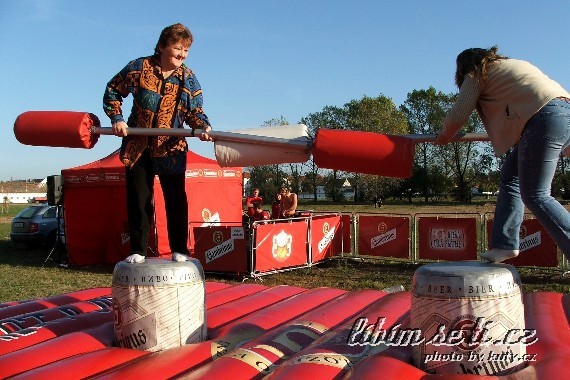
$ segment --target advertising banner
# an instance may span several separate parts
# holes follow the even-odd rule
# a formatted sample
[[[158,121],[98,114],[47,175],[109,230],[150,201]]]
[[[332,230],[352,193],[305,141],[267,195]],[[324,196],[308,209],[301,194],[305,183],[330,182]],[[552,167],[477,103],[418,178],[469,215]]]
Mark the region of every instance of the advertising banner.
[[[342,228],[342,253],[348,253],[348,254],[352,253],[352,249],[351,238],[352,234],[351,227],[352,227],[351,220],[351,214],[341,214]]]
[[[409,235],[410,217],[406,216],[365,215],[359,215],[358,252],[361,255],[366,255],[384,257],[409,258]]]
[[[214,226],[210,227],[193,227],[195,242],[194,257],[199,260],[205,271],[220,272],[245,273],[249,271],[244,228],[240,226]]]
[[[266,224],[254,224],[255,232],[253,267],[253,272],[264,272],[283,269],[290,267],[308,265],[308,219],[301,220],[295,220],[279,222],[270,222]]]
[[[333,215],[331,216],[314,216],[311,220],[310,228],[311,230],[311,263],[316,263],[332,256],[340,255],[342,247],[342,240],[341,219],[340,215]]]
[[[418,227],[418,243],[419,259],[442,260],[456,261],[465,260],[477,260],[477,222],[476,218],[454,218],[432,217],[419,217],[417,225]]]
[[[519,231],[519,254],[516,258],[503,261],[506,263],[517,266],[558,267],[557,250],[557,246],[542,225],[535,219],[525,219],[523,222]],[[493,219],[489,219],[486,225],[488,239],[487,240],[488,247],[492,247],[490,242],[492,231]]]

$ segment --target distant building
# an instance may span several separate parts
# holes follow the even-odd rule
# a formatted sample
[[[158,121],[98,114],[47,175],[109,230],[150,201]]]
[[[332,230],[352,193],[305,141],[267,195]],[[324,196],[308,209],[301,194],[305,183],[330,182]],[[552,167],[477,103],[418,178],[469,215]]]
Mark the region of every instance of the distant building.
[[[41,193],[0,193],[0,199],[3,200],[6,196],[10,204],[21,204],[30,203],[43,202],[47,201],[46,191]]]
[[[47,178],[43,180],[36,179],[32,180],[25,180],[1,182],[0,185],[0,198],[2,201],[6,198],[10,204],[21,204],[47,201],[46,185]]]

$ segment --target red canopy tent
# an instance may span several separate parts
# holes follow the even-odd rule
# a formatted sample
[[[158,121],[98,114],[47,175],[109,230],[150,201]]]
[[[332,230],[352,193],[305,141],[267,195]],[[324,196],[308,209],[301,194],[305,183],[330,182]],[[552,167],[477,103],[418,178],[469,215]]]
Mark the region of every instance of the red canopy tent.
[[[62,170],[64,216],[69,264],[77,265],[113,264],[125,258],[129,253],[129,240],[125,196],[125,167],[119,160],[117,151],[104,158],[82,166]],[[188,152],[186,176],[186,190],[188,198],[189,222],[189,236],[188,247],[192,252],[194,245],[193,227],[204,225],[220,225],[241,223],[242,207],[242,167],[221,168],[215,160],[209,159],[192,152]],[[170,255],[166,225],[163,195],[158,177],[155,178],[155,218],[149,241],[149,256]]]

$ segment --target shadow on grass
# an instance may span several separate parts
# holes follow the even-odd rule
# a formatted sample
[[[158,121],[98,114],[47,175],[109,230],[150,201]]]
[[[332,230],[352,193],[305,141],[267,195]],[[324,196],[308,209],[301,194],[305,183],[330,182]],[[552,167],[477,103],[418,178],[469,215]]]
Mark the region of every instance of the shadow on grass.
[[[54,268],[56,267],[65,268],[67,264],[67,260],[65,248],[59,247],[44,246],[36,247],[29,247],[24,244],[16,244],[9,240],[0,240],[0,265],[4,265],[22,267],[38,268],[42,267],[49,268]],[[97,274],[113,274],[114,264],[106,264],[108,265],[84,266],[80,267],[72,266],[67,266],[68,269],[73,270],[77,272],[81,272]]]

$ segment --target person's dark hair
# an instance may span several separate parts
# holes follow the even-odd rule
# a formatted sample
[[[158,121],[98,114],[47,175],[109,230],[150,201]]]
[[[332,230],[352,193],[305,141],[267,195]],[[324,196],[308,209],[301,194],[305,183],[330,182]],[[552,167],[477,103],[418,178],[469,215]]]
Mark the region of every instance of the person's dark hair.
[[[497,55],[498,47],[494,46],[488,49],[474,48],[466,49],[457,56],[456,63],[457,69],[456,67],[455,82],[460,89],[465,77],[471,72],[474,72],[484,79],[486,77],[487,63],[502,59],[508,59],[508,57],[498,54]]]
[[[258,209],[262,209],[261,203],[259,202],[254,202],[253,204],[253,208],[257,210]]]
[[[180,41],[189,43],[187,45],[191,45],[193,41],[193,37],[189,29],[181,23],[177,23],[167,27],[162,30],[154,51],[155,56],[160,54],[159,46],[163,48],[169,45]]]

